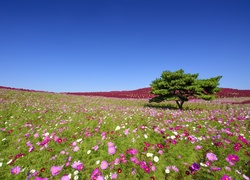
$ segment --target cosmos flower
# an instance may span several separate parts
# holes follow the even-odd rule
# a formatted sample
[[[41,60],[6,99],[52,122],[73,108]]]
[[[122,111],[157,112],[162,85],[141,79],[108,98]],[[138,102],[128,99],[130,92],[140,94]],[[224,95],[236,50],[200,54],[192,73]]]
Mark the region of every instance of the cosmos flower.
[[[72,167],[73,168],[79,171],[83,170],[84,169],[84,165],[79,161],[73,161],[75,162],[71,165]]]
[[[77,146],[76,145],[73,149],[74,152],[77,152],[80,148]]]
[[[211,161],[215,161],[218,160],[215,154],[211,153],[207,153],[206,155],[207,159]]]
[[[60,166],[52,166],[50,170],[53,176],[56,175],[58,175],[62,169],[62,167]]]
[[[239,157],[238,156],[233,154],[229,154],[226,159],[229,163],[230,161],[233,162],[238,162],[239,161]]]
[[[10,172],[12,173],[10,174],[19,174],[21,169],[20,168],[19,166],[15,166],[17,167],[12,168]]]
[[[108,152],[111,156],[112,155],[116,153],[116,149],[115,146],[109,146],[108,148]]]
[[[102,170],[103,169],[104,170],[108,168],[108,162],[106,161],[102,161],[100,166]]]
[[[229,176],[225,174],[224,174],[221,179],[222,180],[231,180],[230,176]]]

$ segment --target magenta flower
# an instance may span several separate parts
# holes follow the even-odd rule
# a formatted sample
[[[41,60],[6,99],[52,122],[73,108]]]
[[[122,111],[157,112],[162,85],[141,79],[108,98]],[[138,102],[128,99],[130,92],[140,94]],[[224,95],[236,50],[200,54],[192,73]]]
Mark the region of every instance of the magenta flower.
[[[239,150],[242,146],[240,143],[236,143],[233,148],[234,150],[234,151],[238,152]]]
[[[104,170],[108,168],[108,162],[106,161],[102,161],[100,166],[102,170],[103,169]]]
[[[231,180],[230,176],[229,176],[225,174],[224,174],[221,179],[222,180]]]
[[[101,176],[102,174],[101,170],[100,172],[99,169],[100,168],[96,168],[92,173],[91,176],[91,180],[96,180],[98,176]]]
[[[56,175],[58,175],[62,169],[62,167],[60,166],[52,166],[50,170],[51,171],[53,176]]]
[[[149,168],[146,164],[144,167],[145,168],[143,168],[146,173],[150,173],[150,169],[151,171],[150,166]]]
[[[80,171],[84,169],[84,165],[79,161],[75,161],[71,166],[73,166],[71,167],[77,170]]]
[[[244,144],[248,145],[248,143],[246,139],[245,140],[244,136],[239,135],[238,138],[238,139],[244,143]]]
[[[215,154],[211,153],[207,153],[206,155],[207,159],[211,161],[215,161],[218,160]]]
[[[40,145],[43,146],[47,144],[50,140],[51,139],[47,136],[46,136],[43,141],[42,141]]]
[[[228,162],[238,162],[239,161],[239,157],[238,156],[233,154],[229,154],[226,159]]]
[[[19,166],[15,166],[17,167],[12,168],[10,172],[12,173],[10,174],[19,174],[21,169],[20,168]]]

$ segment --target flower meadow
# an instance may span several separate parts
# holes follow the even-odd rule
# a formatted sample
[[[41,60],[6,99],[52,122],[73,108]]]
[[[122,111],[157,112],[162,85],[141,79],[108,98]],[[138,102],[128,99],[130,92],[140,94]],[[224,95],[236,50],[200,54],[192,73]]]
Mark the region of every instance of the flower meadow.
[[[77,96],[63,94],[40,92],[29,92],[1,89],[0,94],[0,179],[22,180],[67,180],[71,179],[92,180],[114,179],[171,180],[180,179],[189,180],[216,180],[250,179],[250,104],[234,104],[234,102],[247,101],[250,97],[238,98],[219,98],[211,102],[193,99],[186,103],[183,111],[173,108],[166,108],[174,106],[174,102],[169,107],[164,104],[147,106],[148,99],[124,99],[99,97]]]

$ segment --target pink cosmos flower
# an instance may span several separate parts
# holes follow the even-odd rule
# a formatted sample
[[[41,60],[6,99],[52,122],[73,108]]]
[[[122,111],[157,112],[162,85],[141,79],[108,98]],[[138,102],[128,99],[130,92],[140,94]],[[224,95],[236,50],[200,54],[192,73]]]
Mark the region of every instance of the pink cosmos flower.
[[[108,144],[108,147],[114,146],[114,144],[115,143],[111,142],[106,143]]]
[[[115,173],[111,175],[111,179],[117,179],[118,177],[119,176]]]
[[[68,175],[64,175],[61,179],[62,180],[70,180],[69,176]]]
[[[102,132],[101,136],[102,134],[102,139],[103,141],[106,137],[106,132]]]
[[[15,166],[17,167],[12,168],[10,172],[12,173],[10,174],[19,174],[21,169],[20,168],[19,166]]]
[[[84,169],[84,165],[79,161],[75,161],[71,166],[73,166],[71,167],[77,170],[80,171]]]
[[[97,151],[99,147],[98,145],[94,146],[91,148],[95,151]]]
[[[58,175],[62,169],[62,167],[60,166],[52,166],[50,170],[53,176],[56,175]]]
[[[104,180],[104,177],[100,175],[95,179],[98,180]]]
[[[159,154],[163,154],[163,151],[161,150],[158,151]]]
[[[125,129],[127,130],[124,130],[124,134],[127,135],[129,134],[129,129]]]
[[[100,166],[102,170],[103,169],[104,170],[108,168],[108,162],[106,161],[102,161]]]
[[[34,146],[30,146],[29,151],[30,152],[32,152],[34,150]]]
[[[77,147],[76,145],[73,149],[74,152],[77,152],[79,149],[78,145]]]
[[[202,148],[202,146],[198,145],[195,147],[195,150],[198,150]]]
[[[113,146],[109,146],[108,148],[108,152],[111,156],[112,155],[116,153],[116,148]]]
[[[215,154],[211,153],[207,153],[206,155],[207,159],[211,161],[215,161],[218,160]]]
[[[177,167],[176,166],[172,166],[172,169],[176,172],[178,172],[179,171]]]
[[[156,167],[155,166],[151,166],[151,169],[152,171],[156,171]]]
[[[114,164],[117,165],[120,163],[120,158],[116,158],[114,161]]]

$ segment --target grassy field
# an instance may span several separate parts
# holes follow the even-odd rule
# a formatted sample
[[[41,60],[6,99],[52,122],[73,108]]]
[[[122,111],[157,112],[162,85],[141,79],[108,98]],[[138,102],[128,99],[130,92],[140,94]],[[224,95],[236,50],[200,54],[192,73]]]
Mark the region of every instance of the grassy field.
[[[0,179],[7,180],[36,179],[52,179],[56,180],[77,179],[85,180],[94,179],[125,179],[186,180],[249,179],[250,175],[250,104],[233,104],[233,102],[240,102],[250,100],[250,97],[238,98],[223,98],[208,102],[200,100],[193,100],[185,103],[183,111],[178,110],[174,102],[149,105],[147,99],[126,99],[77,96],[61,94],[40,92],[29,92],[0,89]]]

